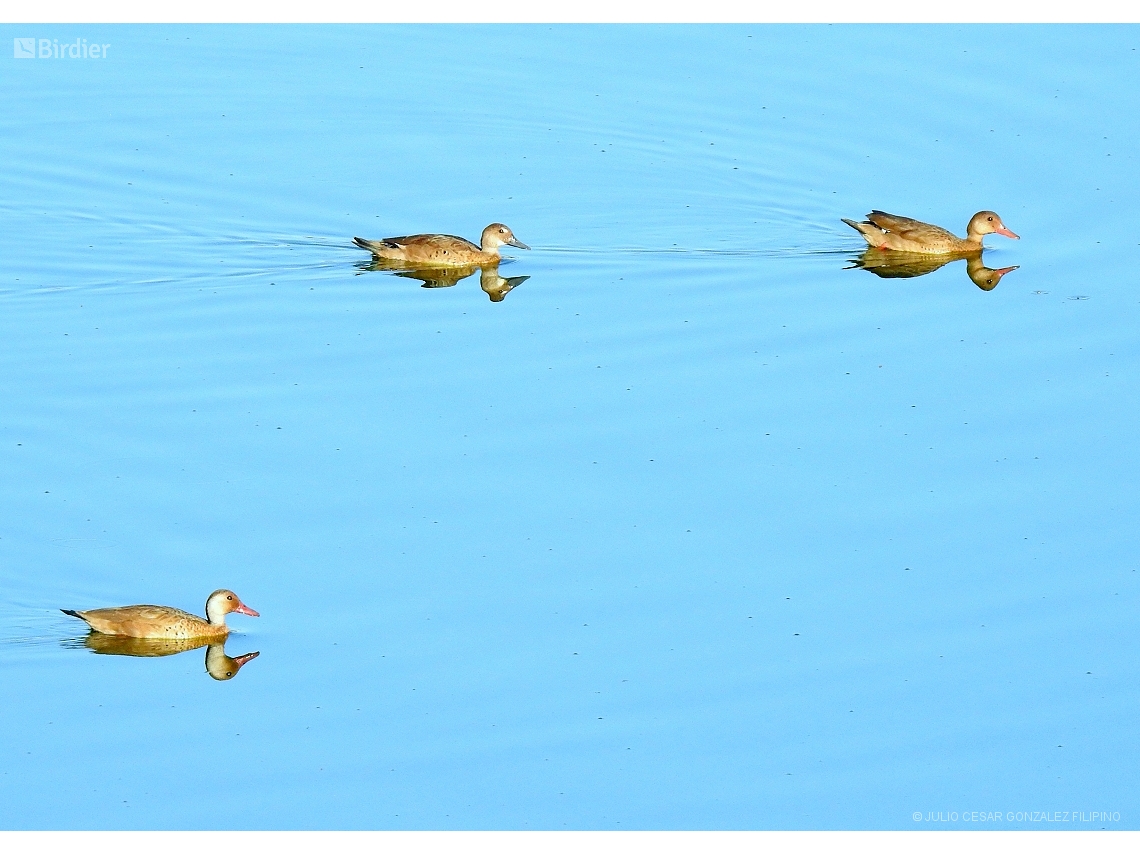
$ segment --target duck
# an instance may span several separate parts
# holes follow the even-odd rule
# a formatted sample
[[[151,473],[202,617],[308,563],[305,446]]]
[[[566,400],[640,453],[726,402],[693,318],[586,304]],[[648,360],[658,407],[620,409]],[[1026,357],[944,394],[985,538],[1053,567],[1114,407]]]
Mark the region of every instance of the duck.
[[[368,240],[358,237],[352,238],[356,245],[373,253],[375,258],[402,262],[421,267],[444,267],[498,264],[501,259],[500,247],[504,245],[530,250],[529,246],[516,239],[509,227],[501,223],[492,223],[483,230],[479,246],[461,237],[442,234],[423,234],[383,238],[377,241]]]
[[[971,253],[981,249],[984,235],[994,233],[1013,239],[1020,239],[1018,235],[1007,228],[998,214],[989,210],[977,212],[968,223],[966,239],[959,238],[947,230],[937,226],[909,218],[874,210],[867,215],[867,221],[857,222],[843,217],[842,221],[858,231],[871,247],[898,251],[929,254]]]
[[[226,615],[232,612],[259,618],[259,613],[243,603],[233,591],[220,588],[209,595],[206,604],[206,620],[171,606],[137,605],[80,611],[61,608],[62,613],[84,620],[95,633],[135,638],[176,640],[193,639],[221,639],[228,635],[229,629],[225,622]]]

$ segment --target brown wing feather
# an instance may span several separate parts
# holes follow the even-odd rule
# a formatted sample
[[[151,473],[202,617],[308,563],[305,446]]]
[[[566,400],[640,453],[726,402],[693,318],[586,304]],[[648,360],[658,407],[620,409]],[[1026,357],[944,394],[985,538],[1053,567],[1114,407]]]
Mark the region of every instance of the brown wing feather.
[[[460,248],[467,250],[480,251],[480,247],[461,237],[441,234],[423,234],[417,235],[384,238],[381,242],[395,248],[421,247],[426,250]]]
[[[876,210],[867,215],[868,220],[875,225],[904,239],[926,242],[946,239],[957,240],[955,235],[943,228],[917,220]]]
[[[159,628],[183,623],[193,626],[206,624],[201,618],[176,608],[151,605],[136,605],[132,606],[96,609],[82,612],[78,615],[97,631],[110,634],[140,637],[153,636]]]

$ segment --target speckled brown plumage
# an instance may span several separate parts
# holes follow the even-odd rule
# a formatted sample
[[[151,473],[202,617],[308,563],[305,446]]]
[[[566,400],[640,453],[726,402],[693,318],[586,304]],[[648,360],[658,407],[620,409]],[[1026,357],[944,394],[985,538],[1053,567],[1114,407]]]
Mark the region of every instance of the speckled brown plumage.
[[[417,267],[442,267],[497,264],[500,260],[499,247],[505,245],[526,249],[530,248],[516,239],[509,227],[499,223],[492,223],[483,230],[479,247],[464,238],[442,234],[424,234],[383,238],[376,241],[353,237],[356,245],[373,253],[376,258],[407,263]]]
[[[970,253],[981,249],[984,235],[994,233],[1015,239],[1020,237],[1004,226],[999,215],[992,211],[981,211],[974,215],[969,222],[965,239],[959,238],[944,228],[909,218],[875,210],[868,214],[866,222],[858,222],[844,218],[842,221],[858,231],[870,246],[890,250],[928,254]]]
[[[84,620],[94,631],[111,635],[135,638],[178,640],[224,638],[229,631],[224,619],[227,613],[235,612],[256,617],[258,613],[241,602],[237,595],[227,589],[219,589],[211,594],[206,603],[207,620],[173,607],[146,604],[81,611],[61,609],[64,613]]]

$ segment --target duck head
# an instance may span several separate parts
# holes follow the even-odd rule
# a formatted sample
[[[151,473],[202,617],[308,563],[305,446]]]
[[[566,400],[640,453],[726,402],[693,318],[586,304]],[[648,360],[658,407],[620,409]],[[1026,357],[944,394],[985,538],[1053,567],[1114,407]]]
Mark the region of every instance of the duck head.
[[[225,615],[235,612],[259,618],[259,613],[243,604],[235,593],[227,589],[218,589],[209,596],[206,605],[206,618],[212,624],[225,624]]]
[[[1019,236],[1004,226],[1000,216],[994,211],[980,211],[973,216],[968,224],[967,233],[968,237],[980,237],[986,234],[994,233],[1002,235],[1012,239],[1019,239]]]
[[[515,238],[510,228],[501,223],[492,223],[483,230],[481,237],[481,249],[485,252],[497,251],[499,246],[506,245],[522,249],[530,249],[530,247]]]

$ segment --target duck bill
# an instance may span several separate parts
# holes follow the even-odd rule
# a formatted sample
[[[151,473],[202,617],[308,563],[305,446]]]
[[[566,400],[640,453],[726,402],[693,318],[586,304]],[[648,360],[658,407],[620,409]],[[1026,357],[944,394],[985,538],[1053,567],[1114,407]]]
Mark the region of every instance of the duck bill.
[[[1020,239],[1018,235],[1007,228],[1003,224],[999,228],[995,229],[995,233],[1005,236],[1012,239]]]
[[[232,658],[237,667],[239,668],[251,660],[259,656],[259,651],[256,651]]]
[[[1011,266],[1005,268],[997,269],[993,271],[996,276],[1000,278],[1006,274],[1015,270],[1020,266]]]
[[[258,617],[260,616],[258,612],[244,604],[240,604],[235,610],[234,608],[235,613],[242,614],[254,617]]]
[[[523,243],[516,238],[513,237],[505,243],[510,246],[526,250],[530,250],[529,246]]]

